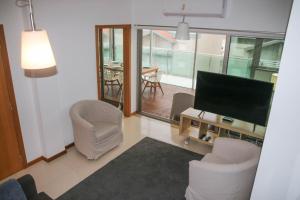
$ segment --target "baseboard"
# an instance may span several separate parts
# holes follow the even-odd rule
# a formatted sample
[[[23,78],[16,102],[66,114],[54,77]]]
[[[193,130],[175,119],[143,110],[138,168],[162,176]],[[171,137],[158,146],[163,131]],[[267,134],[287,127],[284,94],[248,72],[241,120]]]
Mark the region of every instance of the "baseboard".
[[[74,142],[71,143],[65,146],[66,149],[68,149],[74,146],[75,145]]]
[[[31,166],[43,160],[44,160],[42,156],[40,157],[39,157],[31,161],[26,164],[26,168]]]
[[[29,167],[35,164],[40,161],[42,161],[42,160],[46,162],[50,162],[55,159],[67,153],[67,150],[63,150],[63,151],[55,155],[50,157],[51,158],[47,158],[43,156],[37,158],[31,161],[26,164],[26,167]]]
[[[130,114],[130,116],[138,114],[137,113],[137,111],[133,112]]]
[[[43,156],[43,160],[47,162],[50,162],[59,157],[67,153],[67,150],[66,149],[61,152],[55,155],[48,158],[47,158]]]
[[[65,147],[66,149],[59,153],[54,155],[55,156],[52,156],[48,158],[47,158],[43,156],[41,156],[31,161],[26,164],[26,167],[29,167],[43,160],[43,161],[48,162],[50,162],[63,155],[67,153],[67,149],[73,146],[75,144],[73,143],[70,144]]]

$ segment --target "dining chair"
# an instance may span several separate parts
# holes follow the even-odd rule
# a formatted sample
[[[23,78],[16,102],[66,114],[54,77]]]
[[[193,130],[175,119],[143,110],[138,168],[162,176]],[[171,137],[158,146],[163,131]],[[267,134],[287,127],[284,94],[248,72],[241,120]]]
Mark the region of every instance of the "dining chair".
[[[157,71],[159,72],[142,75],[144,76],[142,78],[144,83],[145,83],[142,93],[143,94],[146,88],[150,88],[150,92],[151,94],[153,89],[154,93],[155,96],[156,92],[156,88],[159,88],[164,96],[164,93],[162,87],[160,83],[163,72],[161,71]]]
[[[107,92],[109,92],[109,88],[111,88],[113,92],[114,88],[114,86],[118,86],[119,88],[118,90],[119,92],[122,86],[121,81],[120,83],[120,78],[119,74],[121,73],[114,72],[108,69],[104,69],[104,85],[107,86]]]

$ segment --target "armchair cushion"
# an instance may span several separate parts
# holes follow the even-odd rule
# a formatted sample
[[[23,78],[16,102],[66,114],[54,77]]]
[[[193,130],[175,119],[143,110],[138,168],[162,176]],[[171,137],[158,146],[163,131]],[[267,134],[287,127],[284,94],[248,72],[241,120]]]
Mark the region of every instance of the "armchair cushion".
[[[53,199],[46,194],[47,193],[42,192],[38,193],[37,191],[35,182],[33,178],[30,174],[26,174],[18,179],[17,180],[20,184],[27,198],[27,200],[51,200]]]
[[[97,122],[93,124],[95,125],[94,126],[96,131],[95,130],[95,135],[97,140],[101,140],[105,139],[115,133],[119,131],[118,129],[119,129],[118,125],[114,124],[115,123],[101,122]]]

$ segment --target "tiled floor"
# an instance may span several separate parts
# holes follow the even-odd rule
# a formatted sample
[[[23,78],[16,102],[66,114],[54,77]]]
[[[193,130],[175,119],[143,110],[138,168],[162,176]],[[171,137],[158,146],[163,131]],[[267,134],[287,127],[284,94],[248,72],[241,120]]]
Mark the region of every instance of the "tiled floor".
[[[106,154],[97,160],[94,161],[88,160],[76,151],[75,147],[70,148],[66,154],[48,163],[41,161],[28,168],[21,171],[11,177],[17,178],[25,174],[31,174],[35,179],[37,185],[38,191],[44,191],[53,198],[56,198],[94,172],[102,167],[145,137],[150,137],[202,154],[205,154],[211,151],[211,147],[191,141],[189,145],[184,145],[184,137],[178,135],[178,128],[164,122],[138,115],[137,115],[124,119],[123,127],[124,133],[124,140],[121,145]]]

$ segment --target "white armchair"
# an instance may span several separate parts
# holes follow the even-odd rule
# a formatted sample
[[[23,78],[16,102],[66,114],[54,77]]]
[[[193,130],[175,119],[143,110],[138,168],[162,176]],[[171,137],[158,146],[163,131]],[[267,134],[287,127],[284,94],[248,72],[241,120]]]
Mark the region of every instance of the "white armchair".
[[[70,112],[70,117],[71,117],[74,135],[74,140],[75,146],[79,152],[83,154],[89,159],[96,159],[103,154],[115,147],[121,143],[123,139],[122,128],[122,112],[115,107],[105,102],[96,100],[84,100],[76,103],[71,107]]]
[[[260,148],[257,146],[248,142],[236,139],[224,138],[216,138],[212,152],[213,153],[209,153],[200,161],[193,160],[189,164],[189,185],[186,190],[186,200],[249,200],[255,176],[260,154]]]

